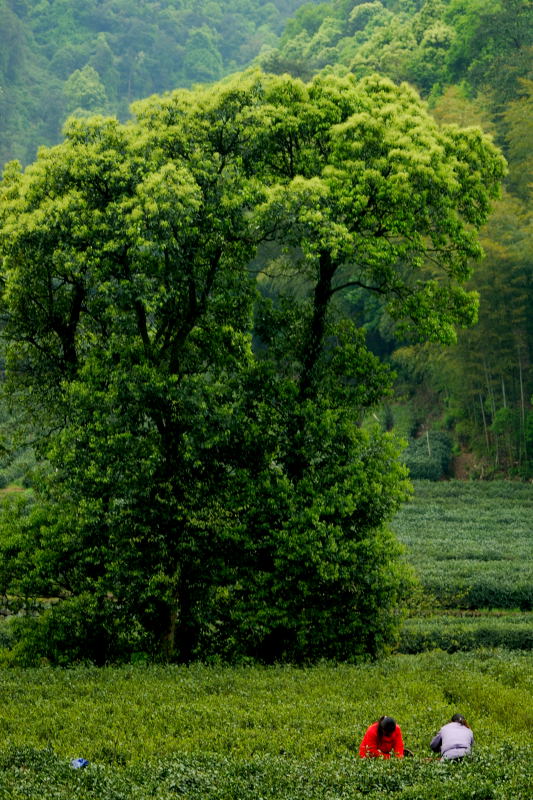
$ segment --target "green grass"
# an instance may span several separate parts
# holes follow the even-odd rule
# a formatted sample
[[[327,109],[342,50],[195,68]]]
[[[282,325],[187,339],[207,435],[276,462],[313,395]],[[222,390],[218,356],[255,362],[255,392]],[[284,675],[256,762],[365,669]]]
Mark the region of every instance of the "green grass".
[[[420,481],[415,483],[414,500],[405,506],[394,520],[393,526],[399,538],[406,546],[408,559],[415,569],[426,591],[434,597],[435,604],[450,608],[499,608],[533,610],[533,487],[528,484],[505,482],[486,483],[453,481],[436,483]]]
[[[480,800],[526,798],[533,779],[533,765],[523,751],[533,725],[533,655],[488,650],[475,654],[438,652],[390,658],[378,664],[362,666],[321,665],[303,670],[291,667],[148,667],[0,670],[1,705],[0,710],[0,799],[37,798],[118,800],[126,797],[255,798],[375,798],[387,796],[416,800],[443,798],[442,787],[450,789],[449,797],[476,797]],[[415,758],[394,764],[362,762],[354,756],[366,726],[384,712],[396,716],[408,745],[415,751]],[[468,717],[476,736],[476,751],[472,763],[456,767],[433,762],[427,745],[432,734],[458,709]],[[81,756],[90,760],[90,767],[81,772],[69,769],[70,759]],[[512,784],[514,794],[504,793]]]

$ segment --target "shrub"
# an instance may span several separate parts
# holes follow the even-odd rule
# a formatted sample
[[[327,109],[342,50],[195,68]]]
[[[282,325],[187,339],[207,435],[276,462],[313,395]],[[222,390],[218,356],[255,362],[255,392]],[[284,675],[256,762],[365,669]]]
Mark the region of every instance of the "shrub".
[[[259,754],[243,761],[236,757],[210,754],[192,756],[181,754],[124,768],[91,764],[86,769],[70,770],[68,759],[57,757],[51,749],[11,748],[0,754],[0,791],[3,797],[24,798],[28,800],[71,800],[72,796],[79,800],[143,800],[148,797],[168,800],[183,797],[193,800],[256,800],[261,797],[273,800],[319,800],[339,798],[346,800],[380,800],[384,797],[400,800],[506,800],[527,800],[533,776],[532,763],[528,749],[515,746],[495,753],[483,752],[460,764],[448,764],[435,760],[410,759],[385,761],[361,760],[343,756],[325,761],[319,757],[289,759],[281,754],[276,756]]]
[[[139,633],[133,620],[124,620],[111,598],[85,594],[68,599],[36,616],[15,617],[10,622],[9,652],[4,652],[4,663],[25,667],[36,666],[44,661],[52,665],[63,666],[75,663],[92,663],[98,665],[126,660],[132,652],[142,649]],[[3,623],[0,629],[8,623]]]

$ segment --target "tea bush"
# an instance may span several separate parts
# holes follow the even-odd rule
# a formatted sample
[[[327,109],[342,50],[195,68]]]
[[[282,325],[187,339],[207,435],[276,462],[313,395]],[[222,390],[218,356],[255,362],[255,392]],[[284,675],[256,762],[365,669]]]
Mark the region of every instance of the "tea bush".
[[[212,754],[191,756],[184,754],[122,768],[91,764],[85,770],[71,770],[68,762],[49,750],[11,749],[0,753],[0,799],[5,800],[93,800],[174,800],[177,796],[191,800],[267,800],[380,800],[384,797],[406,800],[528,800],[533,773],[530,751],[523,747],[513,747],[491,753],[481,753],[459,765],[432,760],[407,759],[388,762],[356,759],[346,756],[325,762],[318,758],[292,759],[281,756],[255,756],[246,761]]]
[[[480,747],[489,750],[496,746],[519,744],[533,725],[533,653],[485,650],[480,652],[447,654],[439,651],[417,655],[398,655],[377,663],[358,666],[325,664],[305,669],[290,667],[208,667],[197,664],[189,667],[151,666],[57,669],[0,669],[0,740],[16,747],[30,746],[39,749],[50,747],[65,757],[83,756],[92,762],[124,765],[140,759],[164,757],[177,753],[212,753],[246,759],[258,755],[285,756],[298,759],[319,755],[326,759],[354,753],[367,725],[385,712],[399,720],[407,743],[416,753],[431,755],[427,745],[435,730],[458,709],[471,721]],[[502,714],[503,699],[507,710]]]
[[[533,724],[533,653],[484,650],[450,655],[441,651],[412,656],[395,656],[371,665],[319,665],[311,668],[275,667],[142,666],[62,669],[0,669],[0,800],[168,800],[180,797],[196,800],[373,800],[389,797],[401,800],[530,800],[533,766],[528,741]],[[415,752],[414,758],[387,762],[358,759],[357,748],[366,726],[383,713],[393,714],[401,725],[407,745]],[[458,710],[466,715],[476,735],[473,758],[460,764],[441,764],[431,753],[427,744],[436,730]],[[90,761],[87,769],[72,770],[70,760],[81,756]]]

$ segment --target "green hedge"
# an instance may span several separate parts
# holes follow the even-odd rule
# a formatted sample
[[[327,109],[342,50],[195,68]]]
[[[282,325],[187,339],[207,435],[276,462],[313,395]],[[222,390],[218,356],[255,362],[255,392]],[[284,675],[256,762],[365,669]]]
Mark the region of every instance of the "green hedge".
[[[430,650],[439,649],[450,652],[473,650],[480,648],[506,648],[510,650],[533,650],[533,614],[523,614],[514,616],[492,617],[488,616],[476,617],[439,616],[427,618],[416,618],[408,619],[403,628],[398,648],[399,652],[409,654],[419,653]]]
[[[523,611],[533,611],[533,583],[530,576],[514,575],[509,565],[504,562],[500,570],[482,562],[478,564],[479,574],[471,564],[472,560],[467,564],[473,572],[473,577],[452,574],[456,564],[448,564],[448,569],[443,565],[439,574],[435,575],[424,574],[422,581],[428,593],[437,598],[443,607],[463,609],[519,609]]]

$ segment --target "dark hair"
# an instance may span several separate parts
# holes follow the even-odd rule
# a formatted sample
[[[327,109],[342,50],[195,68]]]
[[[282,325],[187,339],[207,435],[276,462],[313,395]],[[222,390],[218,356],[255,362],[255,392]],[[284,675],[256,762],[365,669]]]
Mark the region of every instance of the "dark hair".
[[[463,715],[457,713],[452,716],[451,721],[453,722],[457,722],[464,726],[469,727],[469,726],[466,720]]]
[[[383,736],[389,736],[395,731],[396,727],[396,722],[393,717],[383,716],[378,720],[378,741],[380,741]]]

